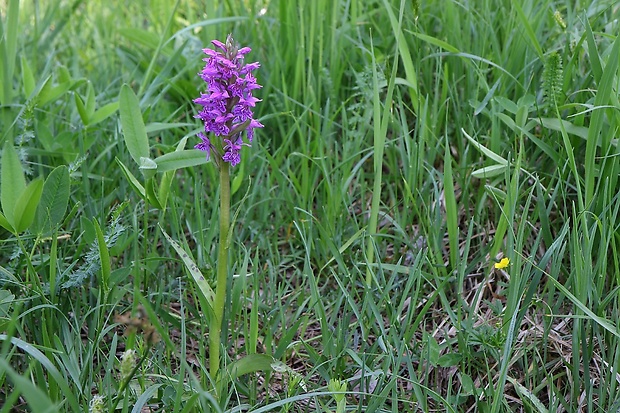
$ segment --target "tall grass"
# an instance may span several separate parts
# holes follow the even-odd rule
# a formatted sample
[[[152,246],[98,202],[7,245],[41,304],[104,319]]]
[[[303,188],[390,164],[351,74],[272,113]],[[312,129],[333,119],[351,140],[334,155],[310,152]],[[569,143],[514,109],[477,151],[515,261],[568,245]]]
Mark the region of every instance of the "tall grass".
[[[117,3],[0,1],[0,142],[2,146],[0,242],[0,412],[19,411],[285,411],[538,412],[617,411],[619,405],[620,331],[617,326],[619,278],[618,97],[620,41],[617,35],[620,10],[615,2],[505,1],[455,2],[283,0],[200,2],[190,0]],[[213,286],[217,256],[218,174],[212,164],[190,167],[145,178],[127,147],[118,109],[123,84],[138,96],[133,112],[145,122],[151,159],[197,143],[193,99],[199,95],[202,48],[231,32],[261,65],[258,115],[265,126],[231,175],[234,234],[231,244],[232,273],[222,334],[227,344],[224,367],[234,380],[219,400],[209,370],[209,319],[200,276]],[[273,357],[256,369],[232,363],[253,353]],[[32,201],[15,210],[16,199],[27,191]],[[11,222],[33,210],[33,224]],[[504,256],[511,260],[506,269],[493,266]]]

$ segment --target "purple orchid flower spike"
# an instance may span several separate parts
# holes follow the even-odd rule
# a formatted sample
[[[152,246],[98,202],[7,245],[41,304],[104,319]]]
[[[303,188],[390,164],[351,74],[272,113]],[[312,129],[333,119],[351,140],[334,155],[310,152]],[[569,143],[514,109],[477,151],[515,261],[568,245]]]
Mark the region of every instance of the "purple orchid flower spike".
[[[240,48],[229,34],[225,44],[217,40],[211,41],[216,49],[202,49],[207,56],[203,60],[207,62],[200,75],[207,85],[206,91],[198,98],[193,101],[203,107],[196,117],[202,120],[204,124],[204,133],[198,134],[201,141],[194,147],[206,152],[207,158],[213,157],[218,166],[223,162],[227,162],[233,167],[241,161],[240,151],[242,146],[251,146],[242,140],[243,131],[246,131],[247,141],[252,142],[254,134],[254,129],[264,127],[261,123],[253,118],[253,107],[262,100],[253,97],[252,91],[261,87],[251,72],[260,67],[258,62],[244,64],[244,56],[252,50],[248,47]],[[210,132],[217,138],[208,138]]]

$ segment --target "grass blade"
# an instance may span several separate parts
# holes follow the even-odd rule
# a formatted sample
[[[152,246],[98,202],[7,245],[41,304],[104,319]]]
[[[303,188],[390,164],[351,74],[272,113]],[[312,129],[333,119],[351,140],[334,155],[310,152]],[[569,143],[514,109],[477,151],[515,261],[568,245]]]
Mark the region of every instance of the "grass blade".
[[[595,178],[597,173],[596,160],[596,151],[599,135],[601,139],[601,152],[606,155],[611,139],[611,134],[606,133],[601,136],[601,132],[605,121],[605,113],[601,108],[593,113],[589,127],[586,145],[585,164],[585,197],[584,199],[586,207],[590,206],[594,198]],[[617,36],[603,72],[596,96],[594,100],[594,106],[599,107],[612,103],[610,98],[617,72],[620,53],[620,36]]]

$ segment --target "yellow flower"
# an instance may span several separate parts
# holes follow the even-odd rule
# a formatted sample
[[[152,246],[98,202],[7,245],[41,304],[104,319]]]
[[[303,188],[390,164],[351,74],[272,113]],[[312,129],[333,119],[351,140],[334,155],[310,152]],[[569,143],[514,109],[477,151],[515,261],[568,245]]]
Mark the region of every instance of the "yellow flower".
[[[509,258],[505,257],[498,261],[500,262],[494,264],[494,267],[497,269],[503,269],[507,267],[510,263],[510,262]]]

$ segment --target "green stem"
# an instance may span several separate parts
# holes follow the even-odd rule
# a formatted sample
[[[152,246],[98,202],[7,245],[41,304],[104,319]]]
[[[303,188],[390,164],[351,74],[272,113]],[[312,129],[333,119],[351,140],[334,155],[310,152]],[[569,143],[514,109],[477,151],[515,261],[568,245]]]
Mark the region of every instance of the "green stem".
[[[211,323],[209,335],[210,339],[209,354],[210,374],[213,380],[219,383],[218,374],[221,362],[220,352],[222,324],[225,305],[227,283],[228,279],[228,264],[230,208],[230,185],[229,164],[226,162],[221,162],[220,169],[220,234],[217,264],[217,275],[215,296],[213,308],[214,314]]]

